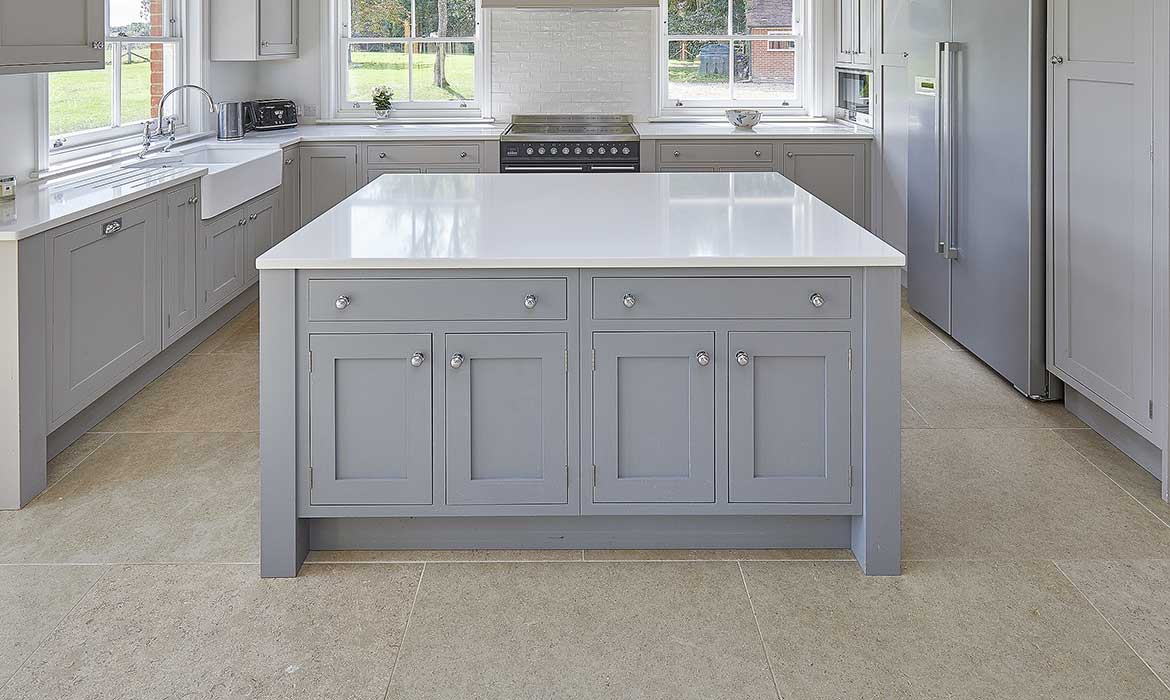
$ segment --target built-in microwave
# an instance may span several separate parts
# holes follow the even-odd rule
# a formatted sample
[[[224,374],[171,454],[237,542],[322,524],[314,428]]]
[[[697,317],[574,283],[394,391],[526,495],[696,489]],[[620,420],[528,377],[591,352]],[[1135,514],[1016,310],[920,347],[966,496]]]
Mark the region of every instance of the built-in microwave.
[[[871,110],[871,98],[872,72],[863,70],[843,69],[838,68],[837,73],[836,100],[836,114],[837,118],[867,127],[873,127],[873,120]]]

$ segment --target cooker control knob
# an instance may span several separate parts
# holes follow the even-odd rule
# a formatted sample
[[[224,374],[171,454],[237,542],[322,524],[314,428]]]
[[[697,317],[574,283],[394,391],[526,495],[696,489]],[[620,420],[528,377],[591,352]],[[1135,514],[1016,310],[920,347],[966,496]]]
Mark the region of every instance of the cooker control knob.
[[[538,148],[538,154],[541,155],[545,155],[547,150],[543,147],[539,147],[541,148]]]
[[[556,155],[560,152],[559,151],[557,147],[552,147],[550,151],[551,155]]]
[[[577,156],[578,155],[582,154],[582,150],[580,147],[576,147],[574,150],[574,152]]]
[[[586,154],[590,155],[594,154],[594,148],[589,146],[586,150]]]
[[[532,147],[528,147],[526,150],[526,154],[528,155],[532,155],[536,152],[535,151]]]
[[[622,154],[624,155],[628,155],[631,153],[631,149],[627,146],[622,148]]]
[[[615,146],[610,148],[610,152],[613,156],[618,154],[618,148]]]

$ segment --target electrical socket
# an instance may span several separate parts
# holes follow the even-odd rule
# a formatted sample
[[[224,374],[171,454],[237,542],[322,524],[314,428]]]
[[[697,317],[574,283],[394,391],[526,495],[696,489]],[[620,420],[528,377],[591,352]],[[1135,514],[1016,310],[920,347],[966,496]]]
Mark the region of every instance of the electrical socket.
[[[299,116],[303,118],[314,118],[318,116],[318,106],[314,104],[300,104],[298,106]]]

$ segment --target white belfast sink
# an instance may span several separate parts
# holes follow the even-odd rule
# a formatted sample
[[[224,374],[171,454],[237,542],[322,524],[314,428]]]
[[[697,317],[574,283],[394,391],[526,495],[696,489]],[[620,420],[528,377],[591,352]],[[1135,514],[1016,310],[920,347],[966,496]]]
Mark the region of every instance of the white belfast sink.
[[[210,219],[281,185],[283,165],[282,150],[219,143],[213,144],[198,144],[155,155],[126,164],[131,168],[167,168],[188,167],[205,168],[209,172],[200,179],[201,219]]]

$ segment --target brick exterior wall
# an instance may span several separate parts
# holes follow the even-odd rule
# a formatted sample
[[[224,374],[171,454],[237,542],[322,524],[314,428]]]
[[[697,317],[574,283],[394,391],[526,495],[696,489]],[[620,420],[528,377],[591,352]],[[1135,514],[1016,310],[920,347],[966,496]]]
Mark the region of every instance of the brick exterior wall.
[[[796,59],[795,51],[790,50],[776,51],[768,51],[766,42],[753,42],[751,57],[751,75],[753,80],[776,82],[787,85],[795,85]],[[753,35],[767,35],[770,28],[752,28],[749,32]]]
[[[164,45],[160,43],[151,43],[150,48],[150,83],[151,105],[151,118],[157,118],[160,101],[165,91]],[[162,36],[164,32],[163,0],[150,0],[150,23],[152,36]]]

